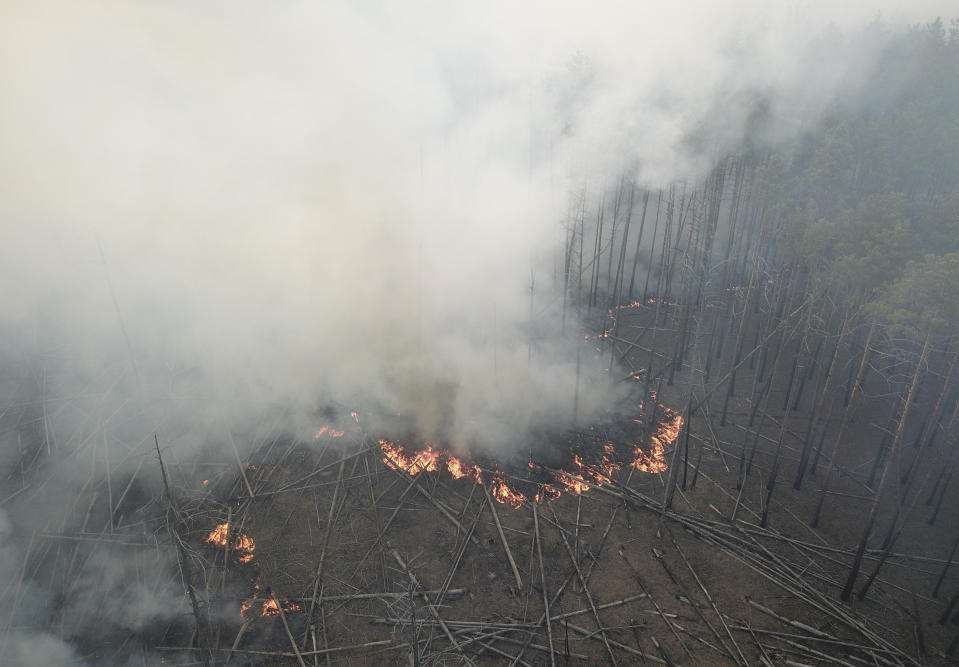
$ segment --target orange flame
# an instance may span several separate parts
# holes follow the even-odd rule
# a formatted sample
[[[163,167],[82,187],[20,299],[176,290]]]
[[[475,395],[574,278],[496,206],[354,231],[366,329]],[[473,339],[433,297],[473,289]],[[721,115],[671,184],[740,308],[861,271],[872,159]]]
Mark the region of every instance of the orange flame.
[[[449,456],[447,463],[448,470],[455,479],[460,479],[467,476],[475,480],[477,483],[482,484],[482,471],[478,466],[466,464],[453,456]]]
[[[573,456],[574,470],[545,470],[555,481],[540,484],[533,498],[533,502],[540,503],[555,500],[565,491],[581,494],[596,486],[610,483],[614,473],[626,466],[631,466],[643,472],[658,473],[666,470],[665,450],[676,440],[682,429],[683,419],[679,413],[660,405],[662,412],[655,433],[650,435],[651,452],[647,453],[640,446],[634,445],[634,460],[624,463],[615,460],[615,444],[607,443],[603,446],[604,452],[599,461],[588,464],[578,455]],[[467,477],[479,484],[483,483],[483,469],[460,459],[443,450],[434,449],[430,444],[420,451],[411,451],[384,438],[378,441],[385,463],[399,471],[414,475],[422,471],[435,472],[445,468],[455,480]],[[508,482],[506,473],[496,470],[487,470],[491,495],[498,502],[518,508],[530,499]],[[544,469],[532,460],[526,464],[532,469]],[[643,423],[643,419],[634,419],[638,423]]]
[[[318,440],[325,435],[329,436],[332,439],[339,438],[344,435],[344,431],[333,429],[330,425],[325,425],[316,431],[314,435],[314,440]]]
[[[229,523],[223,523],[214,528],[206,537],[205,541],[216,546],[226,546],[229,528]]]
[[[521,507],[526,498],[520,493],[511,488],[509,484],[501,474],[497,474],[492,476],[490,484],[493,498],[501,503],[510,505],[517,509]]]
[[[611,322],[609,327],[604,331],[597,334],[586,334],[584,339],[588,340],[596,338],[603,339],[609,337],[615,329],[618,311],[632,309],[647,305],[639,300],[613,307],[607,310],[607,316]],[[648,301],[649,304],[655,303],[657,299],[651,298]]]
[[[263,602],[261,616],[267,616],[278,615],[280,612],[280,607],[275,598],[271,598]],[[284,613],[288,613],[302,611],[302,607],[294,602],[287,600],[281,602]]]
[[[411,456],[404,453],[402,448],[386,440],[382,439],[378,441],[385,460],[392,468],[414,475],[423,470],[434,472],[438,470],[438,453],[433,450],[432,446],[427,445],[425,449],[415,453]]]
[[[267,599],[259,599],[260,585],[255,583],[253,597],[249,599],[241,601],[240,608],[241,615],[245,617],[250,614],[255,603],[260,604],[260,616],[269,616],[278,615],[281,607],[284,613],[289,613],[302,611],[302,607],[293,601],[289,600],[284,600],[278,603],[277,599],[272,596]]]
[[[668,467],[664,456],[666,447],[674,442],[682,429],[683,419],[681,415],[663,406],[664,416],[658,427],[656,434],[651,437],[652,451],[647,455],[640,447],[636,447],[636,460],[633,465],[636,469],[644,472],[657,473],[665,471]]]
[[[550,484],[542,484],[533,499],[537,503],[550,502],[560,497],[562,492]]]
[[[233,536],[233,549],[237,554],[237,560],[242,563],[250,563],[254,557],[255,543],[253,539],[245,534],[240,533]],[[215,527],[203,540],[209,544],[221,547],[226,547],[230,530],[230,523],[223,523]]]
[[[215,546],[225,547],[232,536],[233,549],[237,554],[237,561],[244,563],[250,563],[254,557],[255,544],[253,539],[242,533],[230,536],[230,523],[223,523],[216,526],[206,537],[204,541]],[[261,603],[261,616],[268,616],[279,614],[279,608],[274,598],[263,600],[259,599],[260,585],[254,582],[254,592],[252,598],[240,601],[240,614],[246,616],[250,613],[255,603]],[[287,613],[302,611],[301,607],[293,601],[285,600],[281,603],[283,611]]]
[[[581,494],[584,492],[589,490],[590,485],[578,477],[563,471],[554,472],[558,482],[564,486],[567,490],[577,494]]]
[[[666,471],[665,451],[676,439],[681,431],[683,420],[680,414],[660,404],[662,410],[655,433],[649,435],[650,450],[647,454],[641,446],[633,445],[633,459],[626,462],[616,460],[616,446],[610,442],[603,446],[604,452],[599,461],[587,463],[578,455],[573,456],[574,470],[545,470],[545,474],[552,477],[553,482],[539,482],[532,501],[539,503],[554,500],[565,490],[578,494],[588,491],[591,487],[610,483],[614,473],[628,465],[644,472],[657,473]],[[445,468],[454,479],[468,478],[482,485],[484,470],[428,443],[420,450],[413,450],[381,438],[378,442],[385,463],[396,470],[413,476],[423,472],[436,472]],[[509,482],[507,474],[499,470],[487,470],[490,493],[498,502],[518,508],[530,499]],[[325,435],[340,437],[344,432],[334,430],[329,426],[323,426],[315,433],[316,440]],[[619,310],[644,306],[643,302],[634,302],[610,309],[608,313],[613,322]],[[544,470],[542,466],[529,460],[529,468]],[[649,391],[648,398],[653,401],[657,400],[656,391]],[[612,328],[593,337],[607,337]],[[359,424],[356,411],[350,411],[354,421]],[[638,424],[645,423],[644,417],[631,420]],[[638,408],[642,413],[646,400],[640,402]],[[657,298],[649,298],[648,303],[657,303]],[[589,426],[589,431],[595,432],[595,426]],[[666,305],[676,305],[662,299]],[[587,342],[592,336],[586,335]]]

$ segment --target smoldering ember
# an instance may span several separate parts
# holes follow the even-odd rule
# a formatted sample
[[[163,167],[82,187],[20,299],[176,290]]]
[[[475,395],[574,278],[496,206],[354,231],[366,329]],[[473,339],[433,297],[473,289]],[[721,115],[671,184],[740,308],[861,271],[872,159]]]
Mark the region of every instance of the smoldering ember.
[[[506,3],[229,2],[93,3],[15,1],[0,3],[0,629],[1,665],[845,665],[945,665],[959,662],[959,351],[959,27],[954,4],[937,0],[852,2]]]

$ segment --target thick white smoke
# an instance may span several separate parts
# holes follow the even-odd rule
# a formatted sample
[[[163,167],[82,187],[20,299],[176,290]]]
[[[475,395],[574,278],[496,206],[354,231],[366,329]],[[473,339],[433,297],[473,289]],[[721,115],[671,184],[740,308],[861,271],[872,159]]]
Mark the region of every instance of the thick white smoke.
[[[640,185],[656,186],[703,172],[721,152],[740,142],[758,97],[769,100],[773,128],[788,134],[814,118],[837,89],[870,63],[883,35],[850,39],[844,52],[819,48],[825,25],[861,27],[878,9],[865,5],[776,7],[760,2],[606,6],[488,3],[463,8],[440,3],[280,3],[269,8],[232,2],[135,4],[15,3],[4,5],[0,169],[4,183],[0,274],[7,288],[2,323],[9,338],[28,343],[17,354],[54,355],[67,369],[50,377],[59,392],[110,364],[133,373],[152,404],[185,393],[219,418],[253,414],[264,405],[311,406],[322,396],[349,400],[359,394],[428,414],[441,401],[456,429],[498,399],[511,407],[510,421],[569,410],[574,385],[568,354],[549,358],[545,345],[526,366],[531,273],[542,309],[551,297],[551,260],[570,189],[585,186],[598,193],[629,166]],[[910,17],[928,18],[933,9],[912,5]],[[538,409],[521,409],[532,395],[541,399]]]

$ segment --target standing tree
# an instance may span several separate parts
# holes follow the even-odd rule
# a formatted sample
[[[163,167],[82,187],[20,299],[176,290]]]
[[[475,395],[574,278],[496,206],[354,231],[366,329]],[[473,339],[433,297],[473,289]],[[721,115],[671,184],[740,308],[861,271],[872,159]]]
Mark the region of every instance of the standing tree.
[[[921,262],[909,263],[903,276],[881,297],[871,304],[870,308],[878,319],[885,322],[893,336],[904,339],[904,345],[915,345],[921,336],[924,341],[907,394],[892,444],[883,466],[881,476],[873,497],[870,510],[851,570],[842,594],[844,601],[849,598],[862,563],[862,558],[877,517],[882,493],[889,478],[888,474],[901,442],[906,420],[924,370],[931,346],[950,336],[959,320],[959,253],[951,253],[940,257],[929,255]],[[886,540],[879,563],[860,593],[860,597],[864,596],[890,551],[894,540]]]

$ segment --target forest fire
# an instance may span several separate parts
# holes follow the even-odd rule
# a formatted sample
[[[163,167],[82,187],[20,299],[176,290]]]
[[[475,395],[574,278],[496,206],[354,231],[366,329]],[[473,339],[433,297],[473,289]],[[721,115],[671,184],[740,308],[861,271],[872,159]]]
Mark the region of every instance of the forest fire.
[[[596,486],[610,483],[615,472],[630,467],[642,472],[659,473],[666,470],[665,451],[677,439],[684,421],[679,413],[660,405],[657,422],[652,432],[642,435],[643,444],[631,441],[629,437],[613,437],[605,442],[593,433],[588,434],[587,442],[570,444],[566,463],[556,470],[530,459],[527,464],[533,479],[524,479],[508,473],[494,465],[484,465],[455,456],[449,451],[429,443],[411,446],[383,438],[377,440],[384,462],[393,469],[414,476],[419,474],[448,472],[454,480],[468,478],[480,485],[486,484],[495,501],[517,508],[531,501],[537,503],[552,501],[566,492],[581,494]],[[584,336],[586,341],[610,337],[615,328],[617,314],[621,311],[645,307],[659,303],[669,306],[679,305],[665,299],[649,298],[611,307],[606,313],[613,324],[604,331]],[[315,431],[314,440],[342,438],[346,429],[353,430],[359,427],[359,414],[351,409],[349,416],[352,422],[338,423],[339,428],[326,424]],[[644,419],[636,418],[633,422],[643,425]],[[649,399],[656,401],[655,392],[650,392]],[[530,486],[530,491],[521,490],[520,486]],[[644,401],[638,407],[641,414],[644,409]],[[585,452],[578,451],[577,447],[585,447]]]
[[[259,584],[254,584],[254,594],[252,598],[241,602],[240,609],[241,615],[246,618],[250,616],[255,604],[259,604],[259,616],[265,617],[279,615],[281,608],[284,613],[302,612],[302,607],[293,601],[289,600],[279,600],[273,595],[264,599],[259,599],[260,588]]]
[[[667,306],[680,306],[681,304],[669,301],[665,299],[658,299],[650,297],[645,302],[637,300],[609,308],[606,314],[610,322],[609,326],[604,330],[598,333],[590,334],[585,334],[585,340],[598,339],[606,339],[610,337],[616,329],[617,316],[619,312],[652,305],[658,303]],[[707,307],[713,307],[715,304],[707,303]]]
[[[382,439],[378,441],[387,463],[396,469],[404,471],[414,476],[422,470],[433,472],[439,470],[441,465],[447,469],[454,479],[460,479],[464,477],[469,477],[482,484],[482,470],[477,466],[468,464],[444,451],[435,450],[429,445],[424,449],[410,455],[406,453],[404,449],[386,440]]]
[[[232,548],[236,552],[238,561],[245,564],[249,564],[254,560],[255,544],[253,539],[242,533],[231,535],[229,522],[217,525],[204,539],[206,543],[219,547],[226,547],[229,541],[232,541]],[[279,602],[274,596],[264,599],[259,598],[260,590],[260,585],[254,581],[253,585],[254,591],[252,598],[240,602],[240,614],[246,618],[252,611],[255,604],[260,604],[259,616],[265,616],[279,615],[281,607],[284,613],[289,613],[302,611],[301,606],[292,601],[286,600]]]
[[[230,535],[230,523],[222,523],[215,527],[204,539],[205,542],[214,546],[226,547],[229,539],[232,537],[232,549],[236,552],[238,561],[242,563],[250,563],[254,557],[255,545],[254,539],[242,533]]]
[[[485,469],[428,444],[418,451],[382,438],[378,441],[384,462],[394,469],[414,476],[422,472],[448,471],[455,480],[468,477],[478,484],[483,484],[483,473],[487,474],[491,496],[499,502],[517,508],[530,501],[540,503],[555,500],[564,492],[581,494],[596,486],[610,483],[615,472],[629,466],[643,472],[656,473],[666,471],[665,451],[678,437],[684,421],[679,413],[660,405],[661,416],[653,433],[649,435],[650,452],[646,452],[639,444],[627,443],[629,450],[627,457],[622,454],[623,446],[608,442],[601,446],[602,454],[594,461],[587,462],[583,454],[571,452],[571,463],[564,469],[552,469],[530,459],[526,466],[540,477],[534,493],[524,493],[505,471],[494,469]],[[633,422],[642,423],[640,418]]]
[[[619,311],[632,309],[655,303],[657,299],[650,298],[647,303],[639,301],[635,301],[608,309],[607,316],[611,323],[604,331],[598,333],[585,335],[585,340],[609,338],[615,330],[617,315]]]
[[[502,474],[495,474],[491,480],[491,489],[493,498],[499,502],[504,504],[508,504],[518,509],[526,500],[525,496],[511,488],[505,478]]]
[[[335,429],[328,425],[325,425],[317,430],[314,436],[314,440],[318,440],[325,436],[329,437],[331,439],[335,439],[343,437],[344,431]],[[350,414],[356,419],[355,412]]]
[[[270,598],[263,603],[261,615],[266,616],[279,615],[281,606],[284,613],[288,613],[302,611],[302,607],[294,602],[287,600],[280,602],[275,598]]]

